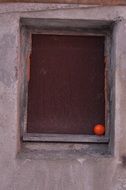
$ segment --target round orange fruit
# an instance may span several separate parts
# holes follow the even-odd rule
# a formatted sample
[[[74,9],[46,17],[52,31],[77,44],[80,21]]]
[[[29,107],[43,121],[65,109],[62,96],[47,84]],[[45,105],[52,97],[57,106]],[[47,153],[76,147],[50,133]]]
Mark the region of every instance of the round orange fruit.
[[[99,136],[104,135],[105,131],[105,126],[101,124],[97,124],[96,126],[95,124],[94,130],[93,128],[94,134]]]

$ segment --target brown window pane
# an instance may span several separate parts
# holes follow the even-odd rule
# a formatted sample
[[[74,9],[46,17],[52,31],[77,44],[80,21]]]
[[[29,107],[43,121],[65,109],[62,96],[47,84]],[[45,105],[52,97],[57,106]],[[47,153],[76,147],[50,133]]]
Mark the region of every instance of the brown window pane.
[[[104,40],[105,40],[103,36],[76,36],[58,35],[54,35],[32,34],[32,43],[31,66],[30,79],[28,89],[28,107],[27,130],[30,133],[45,133],[68,134],[87,134],[91,135],[95,124],[100,123],[105,124],[105,110],[104,77],[105,68],[104,61]]]

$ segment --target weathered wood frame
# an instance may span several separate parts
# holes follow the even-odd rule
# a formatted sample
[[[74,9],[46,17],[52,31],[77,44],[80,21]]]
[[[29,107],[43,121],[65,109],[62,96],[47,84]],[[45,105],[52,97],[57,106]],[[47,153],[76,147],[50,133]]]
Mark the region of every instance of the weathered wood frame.
[[[112,73],[111,60],[111,40],[112,34],[113,22],[93,21],[75,20],[71,22],[70,20],[44,19],[21,19],[21,56],[21,64],[22,70],[23,76],[22,74],[23,79],[21,85],[21,122],[21,134],[23,141],[54,142],[71,142],[78,143],[76,142],[87,143],[109,143],[110,137],[110,130],[112,126],[110,126],[112,122],[111,123],[112,117],[111,119],[112,107],[111,109],[112,101],[111,97],[112,83],[112,76],[111,71]],[[104,55],[105,59],[105,111],[105,119],[106,131],[104,136],[86,135],[52,134],[43,134],[27,133],[27,100],[28,88],[27,73],[27,69],[29,62],[29,58],[31,53],[32,41],[32,37],[31,37],[33,33],[38,34],[36,33],[43,34],[74,35],[92,35],[105,36],[105,51]],[[67,26],[71,23],[71,26],[67,30]]]

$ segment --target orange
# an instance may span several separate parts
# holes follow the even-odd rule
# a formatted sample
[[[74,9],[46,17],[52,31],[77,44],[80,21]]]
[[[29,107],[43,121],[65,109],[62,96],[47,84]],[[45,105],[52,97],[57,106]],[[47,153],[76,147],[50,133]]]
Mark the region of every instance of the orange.
[[[93,128],[94,134],[99,136],[104,135],[105,131],[105,126],[101,124],[97,124],[96,126],[95,124],[94,130]]]

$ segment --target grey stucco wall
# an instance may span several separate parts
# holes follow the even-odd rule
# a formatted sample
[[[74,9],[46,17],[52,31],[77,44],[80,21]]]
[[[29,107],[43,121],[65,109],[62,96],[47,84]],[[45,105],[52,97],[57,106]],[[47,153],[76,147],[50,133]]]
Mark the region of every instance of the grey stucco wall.
[[[112,7],[90,6],[75,5],[23,4],[18,3],[14,4],[1,4],[0,7],[0,190],[80,190],[126,190],[126,118],[126,67],[126,7]],[[21,17],[30,18],[54,18],[102,20],[113,20],[118,21],[114,30],[113,53],[113,64],[115,64],[115,119],[114,123],[115,130],[114,135],[113,150],[114,154],[112,155],[88,154],[88,152],[82,155],[81,152],[83,145],[71,144],[39,144],[27,143],[24,148],[29,151],[23,151],[23,146],[21,146],[20,138],[19,113],[20,115],[19,98],[20,94],[19,93],[20,81],[22,77],[22,73],[20,71],[20,30],[19,21]],[[70,151],[76,148],[76,154],[71,154]],[[85,151],[86,149],[87,145],[85,145]],[[77,152],[78,149],[80,153]]]

